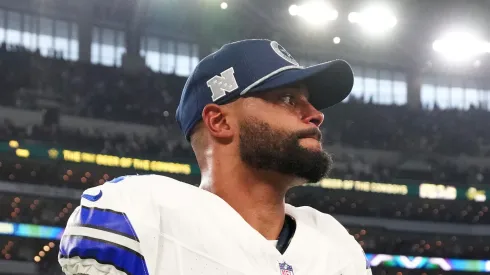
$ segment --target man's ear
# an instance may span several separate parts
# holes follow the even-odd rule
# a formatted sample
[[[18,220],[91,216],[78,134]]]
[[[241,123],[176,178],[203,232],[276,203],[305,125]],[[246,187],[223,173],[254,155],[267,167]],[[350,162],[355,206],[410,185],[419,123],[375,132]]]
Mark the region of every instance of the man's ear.
[[[217,138],[230,138],[234,135],[233,130],[227,117],[229,114],[226,109],[219,105],[215,104],[209,104],[204,107],[202,114],[203,122],[206,127],[211,135]]]

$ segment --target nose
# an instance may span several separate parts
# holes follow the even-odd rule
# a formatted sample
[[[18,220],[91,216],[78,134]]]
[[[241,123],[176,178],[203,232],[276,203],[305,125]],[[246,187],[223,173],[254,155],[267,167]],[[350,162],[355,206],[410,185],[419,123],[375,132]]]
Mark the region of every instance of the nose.
[[[324,119],[324,114],[312,106],[311,105],[305,110],[305,114],[303,117],[303,121],[308,124],[312,124],[318,127],[323,123]]]

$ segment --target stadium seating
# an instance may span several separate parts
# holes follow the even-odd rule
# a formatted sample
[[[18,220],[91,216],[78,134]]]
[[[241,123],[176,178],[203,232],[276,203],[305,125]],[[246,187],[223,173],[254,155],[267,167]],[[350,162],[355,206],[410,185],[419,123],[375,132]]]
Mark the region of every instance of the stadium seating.
[[[183,140],[173,117],[185,78],[169,75],[164,75],[148,71],[135,76],[123,73],[120,69],[72,62],[42,57],[38,54],[26,51],[19,47],[7,48],[4,44],[0,49],[0,56],[4,57],[0,65],[0,71],[8,75],[0,101],[1,105],[29,109],[43,108],[40,101],[51,101],[61,106],[62,113],[94,118],[141,123],[160,127],[162,131],[160,138],[167,140]],[[488,154],[486,141],[490,138],[490,127],[486,118],[487,112],[474,108],[464,112],[453,110],[414,110],[404,106],[382,106],[357,102],[354,97],[348,103],[332,108],[326,112],[326,119],[323,128],[327,144],[338,143],[359,148],[378,149],[400,151],[413,154],[419,153],[430,154],[434,153],[456,156],[461,155],[484,156]],[[371,123],[359,123],[360,119]]]

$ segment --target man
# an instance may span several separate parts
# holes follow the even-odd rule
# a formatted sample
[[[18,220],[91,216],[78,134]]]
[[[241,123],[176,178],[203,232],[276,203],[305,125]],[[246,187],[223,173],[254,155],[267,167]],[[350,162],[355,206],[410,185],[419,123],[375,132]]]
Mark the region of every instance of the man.
[[[84,192],[80,205],[70,218],[60,246],[59,260],[65,274],[195,275],[245,274],[324,275],[358,275],[371,273],[361,247],[334,218],[307,207],[296,208],[284,202],[285,194],[290,187],[317,181],[326,176],[331,166],[331,158],[322,150],[320,126],[324,117],[319,111],[342,101],[349,93],[353,84],[353,75],[350,67],[346,62],[338,60],[307,68],[300,67],[290,54],[276,42],[267,40],[245,40],[226,45],[201,61],[185,85],[176,114],[177,121],[195,153],[202,175],[200,189],[166,177],[153,175],[122,177]]]

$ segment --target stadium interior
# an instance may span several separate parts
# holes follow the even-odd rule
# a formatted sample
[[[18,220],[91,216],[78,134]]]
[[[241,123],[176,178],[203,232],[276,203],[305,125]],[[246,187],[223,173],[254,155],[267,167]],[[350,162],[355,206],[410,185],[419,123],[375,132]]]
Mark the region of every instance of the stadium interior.
[[[331,1],[275,0],[83,0],[3,0],[0,6],[0,275],[62,275],[57,259],[59,241],[68,217],[79,203],[82,191],[125,174],[161,174],[195,185],[199,185],[200,175],[192,150],[175,122],[175,112],[185,80],[200,60],[226,43],[247,38],[266,38],[277,41],[291,52],[303,67],[334,59],[346,59],[352,66],[356,80],[351,95],[340,104],[327,110],[322,128],[326,150],[333,154],[335,165],[330,178],[293,189],[287,195],[287,202],[297,206],[306,205],[335,216],[363,247],[375,275],[490,274],[490,214],[486,196],[490,177],[490,58],[490,2],[483,0],[462,1],[450,0],[335,0]]]

